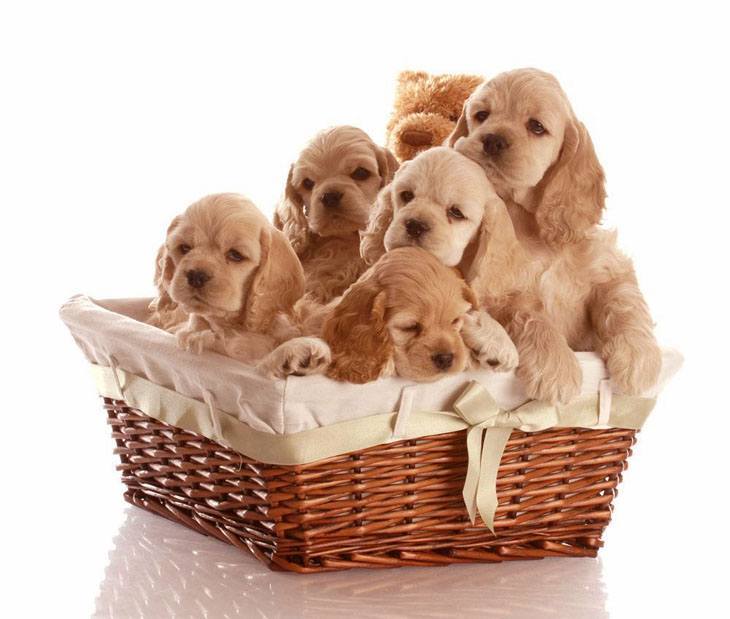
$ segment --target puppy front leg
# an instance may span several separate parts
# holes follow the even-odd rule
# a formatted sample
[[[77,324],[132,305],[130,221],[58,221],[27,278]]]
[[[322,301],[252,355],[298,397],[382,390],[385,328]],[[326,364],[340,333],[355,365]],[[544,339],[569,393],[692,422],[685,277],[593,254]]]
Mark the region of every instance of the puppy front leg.
[[[257,364],[257,370],[266,376],[274,378],[284,378],[289,375],[302,376],[324,373],[331,361],[331,354],[329,345],[322,339],[310,337],[298,337],[285,342],[280,345]]]
[[[464,342],[471,351],[473,358],[480,366],[502,372],[510,371],[517,367],[519,358],[516,347],[502,326],[484,310],[476,310],[468,313],[465,317],[461,333]]]
[[[662,363],[661,352],[653,333],[653,324],[645,301],[640,291],[633,270],[606,283],[598,285],[594,288],[589,304],[589,311],[597,342],[597,349],[603,358],[613,382],[625,394],[638,395],[654,386],[658,379]]]
[[[528,397],[555,403],[568,403],[580,393],[582,382],[582,370],[575,354],[568,344],[566,339],[552,323],[546,315],[539,311],[523,311],[515,313],[505,325],[516,345],[519,356],[519,365],[515,374],[522,380]]]
[[[209,323],[200,314],[190,314],[187,322],[179,326],[175,333],[178,346],[182,349],[200,354],[204,349],[212,349],[216,343],[217,337]]]

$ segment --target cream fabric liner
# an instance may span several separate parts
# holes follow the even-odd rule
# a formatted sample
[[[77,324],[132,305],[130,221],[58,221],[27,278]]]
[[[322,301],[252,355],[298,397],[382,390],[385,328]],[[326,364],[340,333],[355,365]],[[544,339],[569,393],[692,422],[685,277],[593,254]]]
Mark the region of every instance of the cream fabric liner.
[[[92,371],[99,393],[104,396],[120,400],[152,417],[174,426],[200,434],[256,460],[270,464],[293,465],[307,463],[382,444],[465,429],[482,420],[466,420],[463,415],[448,411],[413,411],[381,414],[345,421],[284,436],[254,430],[230,415],[202,402],[184,396],[117,368],[92,365]],[[552,411],[543,427],[584,427],[588,428],[615,427],[640,429],[654,405],[654,400],[619,396],[614,396],[610,414],[606,424],[599,424],[599,397],[595,394],[580,399],[570,406],[554,409],[547,404],[542,407]],[[536,408],[532,415],[526,413],[521,421],[508,426],[529,431],[535,430],[535,415],[540,403],[532,402],[526,406]],[[399,416],[406,414],[407,418],[401,432],[395,433]],[[485,407],[477,407],[476,415],[488,412]]]
[[[260,441],[263,434],[296,434],[353,420],[387,414],[395,424],[394,412],[404,408],[403,420],[408,411],[451,411],[455,400],[469,382],[477,381],[487,389],[502,409],[511,410],[528,400],[514,375],[483,370],[458,374],[432,383],[419,384],[397,378],[383,379],[362,385],[340,383],[322,376],[308,377],[291,377],[286,380],[268,380],[258,375],[248,366],[212,352],[197,355],[179,350],[172,335],[142,322],[149,299],[138,299],[98,301],[79,295],[69,300],[61,309],[61,316],[88,360],[97,366],[114,366],[130,374],[197,402],[197,411],[210,408],[205,404],[207,398],[215,409],[227,413],[221,416],[221,427],[239,420],[257,432],[254,441]],[[595,353],[577,353],[583,372],[582,396],[595,396],[606,373],[603,363]],[[663,368],[659,385],[644,397],[653,398],[681,365],[682,357],[677,351],[663,350]],[[379,432],[377,442],[388,442],[392,430],[375,430],[373,425],[373,432]],[[325,432],[317,435],[317,441],[327,440]],[[371,424],[366,424],[357,432],[367,432]],[[409,421],[408,432],[415,431]],[[186,414],[194,414],[188,405]],[[244,451],[255,458],[251,450]]]

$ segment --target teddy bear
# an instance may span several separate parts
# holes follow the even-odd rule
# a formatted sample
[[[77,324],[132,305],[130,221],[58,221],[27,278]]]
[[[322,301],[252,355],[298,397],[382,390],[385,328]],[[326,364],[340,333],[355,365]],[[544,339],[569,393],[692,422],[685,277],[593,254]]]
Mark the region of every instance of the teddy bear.
[[[387,126],[387,145],[401,163],[411,159],[421,152],[433,146],[440,145],[452,131],[461,113],[464,102],[474,89],[483,81],[482,77],[470,75],[458,74],[431,75],[422,71],[403,71],[398,75],[395,101],[393,111]]]

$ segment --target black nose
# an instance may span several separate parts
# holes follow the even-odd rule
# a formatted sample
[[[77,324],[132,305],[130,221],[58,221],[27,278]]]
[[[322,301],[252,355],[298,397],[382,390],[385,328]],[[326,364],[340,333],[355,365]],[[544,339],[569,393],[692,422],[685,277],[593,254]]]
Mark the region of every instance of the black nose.
[[[486,134],[483,139],[483,151],[489,155],[494,156],[499,154],[508,148],[509,144],[505,138],[498,134]]]
[[[331,208],[339,206],[342,197],[342,193],[335,191],[330,192],[326,192],[321,196],[321,200],[325,207]]]
[[[211,279],[210,275],[204,271],[200,270],[191,270],[186,272],[186,277],[189,285],[194,288],[199,289],[203,287],[207,281]]]
[[[445,353],[441,352],[433,355],[432,358],[434,364],[438,369],[443,370],[447,370],[452,366],[454,357],[453,353]]]
[[[430,229],[428,225],[423,222],[419,220],[413,219],[408,219],[405,223],[406,232],[410,237],[414,238],[418,238]]]

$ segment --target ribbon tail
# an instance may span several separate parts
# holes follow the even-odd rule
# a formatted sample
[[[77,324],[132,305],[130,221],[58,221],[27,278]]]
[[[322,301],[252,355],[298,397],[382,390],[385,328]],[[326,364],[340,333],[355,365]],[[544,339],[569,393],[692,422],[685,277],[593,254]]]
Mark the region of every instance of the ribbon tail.
[[[498,504],[496,482],[499,466],[505,448],[513,429],[496,427],[487,430],[484,439],[481,451],[481,463],[476,494],[476,502],[479,513],[483,521],[492,533],[496,535],[494,528],[495,515]]]
[[[463,498],[471,523],[475,524],[477,509],[477,494],[480,478],[480,458],[482,450],[482,437],[484,429],[475,425],[467,431],[467,442],[468,464],[465,482],[463,489]]]

